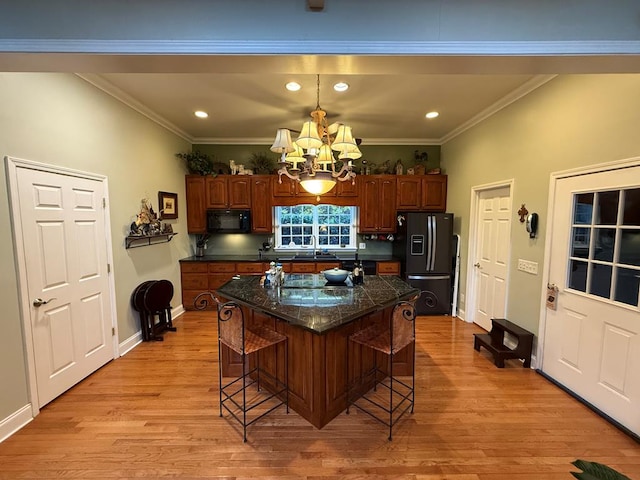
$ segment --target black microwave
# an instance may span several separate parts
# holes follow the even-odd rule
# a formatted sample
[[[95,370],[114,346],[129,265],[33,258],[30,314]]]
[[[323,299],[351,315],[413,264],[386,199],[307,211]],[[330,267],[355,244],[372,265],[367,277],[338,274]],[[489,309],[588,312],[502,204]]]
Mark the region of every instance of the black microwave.
[[[251,215],[250,210],[207,210],[207,232],[212,233],[251,233]]]

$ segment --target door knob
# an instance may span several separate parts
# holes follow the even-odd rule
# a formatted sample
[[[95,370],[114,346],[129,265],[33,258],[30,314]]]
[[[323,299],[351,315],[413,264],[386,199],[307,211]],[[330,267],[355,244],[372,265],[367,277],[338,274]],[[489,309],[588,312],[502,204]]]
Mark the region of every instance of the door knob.
[[[33,306],[38,307],[47,304],[52,301],[55,300],[55,296],[54,298],[50,298],[50,299],[45,301],[40,298],[38,298],[34,299],[33,304]]]
[[[480,268],[481,266],[479,262],[478,262],[473,265],[473,266],[477,268]]]

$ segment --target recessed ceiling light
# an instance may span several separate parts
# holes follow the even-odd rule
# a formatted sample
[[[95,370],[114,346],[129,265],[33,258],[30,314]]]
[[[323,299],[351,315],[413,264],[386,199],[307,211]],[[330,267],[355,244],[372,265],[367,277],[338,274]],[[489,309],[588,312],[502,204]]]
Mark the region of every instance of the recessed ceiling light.
[[[287,90],[292,91],[298,91],[301,89],[301,85],[299,83],[295,82],[288,82],[285,86]]]
[[[435,111],[431,111],[426,114],[425,117],[431,119],[435,118],[439,116],[439,112]]]
[[[343,82],[339,82],[334,85],[334,90],[338,92],[343,92],[349,89],[349,85],[347,83]]]
[[[204,111],[199,110],[194,112],[194,115],[199,118],[206,118],[208,117],[208,113]]]

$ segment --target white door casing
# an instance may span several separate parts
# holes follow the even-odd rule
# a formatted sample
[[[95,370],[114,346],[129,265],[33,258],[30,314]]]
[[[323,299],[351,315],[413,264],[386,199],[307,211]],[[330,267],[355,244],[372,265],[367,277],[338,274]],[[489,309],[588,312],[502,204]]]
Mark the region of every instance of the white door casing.
[[[33,414],[37,414],[38,409],[74,385],[117,355],[117,340],[115,336],[113,280],[109,273],[110,251],[108,213],[106,206],[106,178],[6,157],[7,170],[10,183],[16,254],[19,266],[20,289],[30,382],[30,391]],[[39,305],[37,299],[47,302]]]
[[[589,213],[594,222],[587,225],[580,224],[574,214],[576,195],[594,194],[596,201],[605,191],[609,195],[631,188],[640,188],[640,165],[636,160],[635,164],[601,171],[552,176],[547,240],[548,250],[545,261],[547,282],[558,287],[556,310],[543,307],[541,314],[541,344],[538,349],[542,359],[542,371],[616,421],[636,434],[640,434],[640,361],[640,311],[637,305],[629,305],[616,300],[617,282],[630,282],[615,272],[630,271],[629,267],[617,268],[617,256],[620,249],[620,236],[623,231],[634,231],[633,227],[622,227],[620,219],[602,224],[596,209]],[[611,245],[611,261],[602,259],[600,254],[605,236],[617,230],[615,246]],[[605,298],[601,279],[602,271],[608,272],[611,266],[610,287],[613,298]],[[576,284],[576,268],[591,264],[597,271],[585,269],[585,288]],[[588,258],[581,258],[584,250],[591,248]],[[640,245],[636,245],[636,252],[640,257]],[[588,231],[588,236],[581,236]]]
[[[491,318],[504,318],[506,314],[507,302],[510,248],[512,197],[512,182],[476,187],[472,191],[471,228],[471,235],[469,247],[468,278],[469,291],[467,309],[469,321],[477,324],[486,330],[491,330]]]

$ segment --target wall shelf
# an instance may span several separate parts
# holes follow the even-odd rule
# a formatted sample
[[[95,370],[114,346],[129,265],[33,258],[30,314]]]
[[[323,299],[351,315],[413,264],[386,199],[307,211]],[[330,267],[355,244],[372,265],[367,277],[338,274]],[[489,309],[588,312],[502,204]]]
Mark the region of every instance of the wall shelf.
[[[166,243],[170,241],[178,233],[162,233],[164,234],[146,235],[130,235],[126,237],[125,242],[125,247],[126,249],[152,245],[160,243]]]

